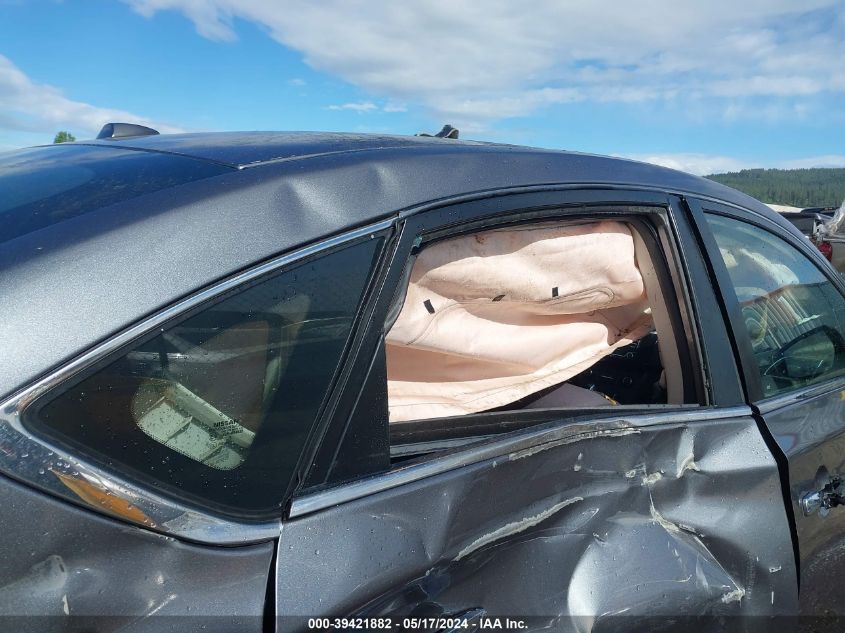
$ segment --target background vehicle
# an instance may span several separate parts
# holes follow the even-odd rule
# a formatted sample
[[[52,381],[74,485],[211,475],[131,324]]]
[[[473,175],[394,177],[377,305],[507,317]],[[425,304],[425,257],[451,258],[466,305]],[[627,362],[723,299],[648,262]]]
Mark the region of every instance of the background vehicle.
[[[822,253],[834,266],[840,273],[845,272],[845,235],[841,234],[842,212],[837,217],[837,209],[833,207],[814,207],[800,210],[796,213],[782,213],[783,217],[793,224],[816,245]]]
[[[328,134],[250,133],[164,136],[148,135],[23,150],[0,157],[3,219],[0,333],[7,353],[1,367],[0,482],[2,553],[0,610],[19,630],[62,629],[67,620],[93,630],[306,630],[311,618],[363,618],[363,628],[396,627],[444,628],[486,617],[525,617],[528,627],[570,630],[660,630],[687,624],[712,628],[770,626],[775,616],[838,614],[843,607],[843,513],[841,502],[845,291],[841,278],[795,228],[754,199],[710,181],[646,164],[602,157],[442,139]]]

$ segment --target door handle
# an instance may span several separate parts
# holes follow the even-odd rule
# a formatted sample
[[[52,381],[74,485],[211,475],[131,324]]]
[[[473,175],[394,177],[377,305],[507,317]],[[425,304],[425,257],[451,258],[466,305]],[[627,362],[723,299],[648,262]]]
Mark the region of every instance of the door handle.
[[[831,508],[845,504],[845,497],[840,490],[842,479],[837,476],[830,478],[829,483],[824,486],[821,490],[807,493],[801,498],[800,503],[803,512],[805,516],[809,516],[818,511],[821,516],[827,516]]]

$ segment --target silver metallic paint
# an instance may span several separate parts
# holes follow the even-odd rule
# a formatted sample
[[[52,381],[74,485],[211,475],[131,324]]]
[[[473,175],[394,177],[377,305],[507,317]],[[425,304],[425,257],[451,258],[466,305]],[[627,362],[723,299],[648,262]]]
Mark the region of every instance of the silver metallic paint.
[[[278,608],[280,630],[298,630],[308,615],[403,617],[416,614],[451,614],[482,607],[489,615],[545,617],[558,630],[625,630],[631,616],[683,617],[790,614],[796,607],[797,585],[795,563],[777,467],[752,417],[737,410],[731,418],[672,422],[637,424],[636,418],[579,424],[560,424],[555,441],[536,438],[535,444],[307,514],[287,522],[279,543]],[[749,530],[748,516],[762,529]]]
[[[530,429],[517,433],[511,433],[502,438],[484,442],[478,446],[467,448],[420,463],[395,468],[388,472],[361,479],[326,490],[311,493],[294,498],[289,513],[290,518],[299,517],[405,484],[450,471],[454,469],[516,452],[571,436],[571,429],[566,427]],[[622,430],[612,433],[627,433],[638,427],[668,423],[694,423],[701,421],[751,415],[750,408],[741,406],[726,408],[695,408],[640,415],[635,414],[627,420],[622,414],[608,423],[616,422]]]
[[[233,276],[190,296],[121,332],[0,404],[0,472],[75,503],[92,506],[94,510],[127,520],[127,515],[111,512],[108,503],[94,503],[78,494],[65,483],[69,479],[79,480],[87,487],[93,487],[113,499],[120,500],[143,513],[149,520],[140,524],[153,530],[198,542],[222,545],[236,545],[273,539],[278,536],[281,520],[258,523],[238,522],[216,516],[209,512],[196,510],[108,472],[30,432],[20,420],[28,406],[41,395],[140,336],[162,325],[172,318],[227,291],[314,254],[386,229],[392,223],[387,220],[337,236],[273,259]]]
[[[0,628],[18,631],[140,631],[155,633],[166,631],[261,632],[268,575],[273,554],[272,542],[235,548],[212,548],[180,542],[175,539],[114,521],[34,491],[0,476],[0,533],[3,539],[3,561],[0,565]]]
[[[845,477],[845,383],[842,379],[830,382],[822,392],[807,390],[791,400],[787,397],[765,401],[766,407],[761,406],[765,423],[788,461],[789,488],[798,539],[799,560],[801,567],[801,614],[816,616],[845,613],[845,586],[839,581],[845,574],[845,507],[838,507],[806,515],[799,501],[808,494],[820,491],[834,477]]]

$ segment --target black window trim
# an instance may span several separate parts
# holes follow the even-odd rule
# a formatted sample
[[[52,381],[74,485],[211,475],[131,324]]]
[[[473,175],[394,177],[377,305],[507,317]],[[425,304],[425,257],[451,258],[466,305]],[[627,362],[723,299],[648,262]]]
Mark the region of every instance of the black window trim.
[[[726,314],[735,350],[738,356],[745,387],[747,400],[762,414],[811,398],[840,390],[845,383],[845,376],[839,376],[786,393],[763,397],[762,385],[749,338],[746,334],[740,306],[733,289],[729,274],[706,218],[707,215],[721,216],[754,226],[787,243],[814,263],[817,269],[840,293],[845,300],[845,279],[834,272],[831,266],[803,235],[796,235],[765,216],[749,209],[701,198],[689,198],[688,202],[705,248],[716,283],[720,301]]]
[[[203,306],[296,263],[363,240],[385,235],[394,226],[395,216],[287,252],[231,275],[142,318],[104,341],[99,342],[68,362],[52,370],[0,402],[0,444],[16,448],[14,453],[0,452],[0,473],[64,500],[104,515],[185,540],[206,544],[230,546],[267,541],[278,537],[282,518],[258,521],[238,520],[158,493],[153,486],[139,483],[97,465],[95,461],[31,432],[22,421],[29,408],[69,382],[78,380],[93,368],[116,358],[133,344],[165,326],[188,317]],[[64,474],[75,478],[106,496],[141,511],[148,520],[138,520],[77,495],[53,473],[58,468]],[[360,327],[360,310],[353,331]],[[375,274],[371,272],[368,283],[372,283]]]
[[[711,363],[704,362],[706,346],[698,323],[692,281],[684,258],[691,236],[680,197],[659,190],[613,187],[546,187],[542,190],[489,192],[469,200],[443,201],[435,205],[426,205],[422,214],[408,210],[400,215],[402,236],[393,252],[393,260],[382,282],[376,306],[371,314],[368,343],[375,350],[377,342],[383,335],[383,318],[396,300],[395,293],[403,291],[399,283],[413,263],[412,253],[427,237],[451,235],[497,224],[550,219],[566,219],[593,207],[652,207],[656,210],[644,215],[662,214],[671,252],[665,252],[666,243],[657,244],[663,253],[663,265],[672,272],[671,284],[676,293],[683,293],[679,311],[685,314],[681,329],[695,339],[695,347],[687,350],[691,357],[687,370],[697,384],[698,394],[707,394],[708,400],[694,409],[689,406],[662,407],[660,414],[643,407],[625,412],[626,419],[676,416],[680,419],[712,416],[714,411],[730,411],[737,406],[746,411],[738,401],[720,405],[709,390],[712,382],[708,374]],[[530,428],[513,431],[426,458],[421,462],[370,474],[346,481],[333,482],[330,478],[331,462],[338,457],[339,445],[323,443],[315,453],[311,471],[299,490],[295,492],[288,516],[292,517],[304,507],[310,507],[311,502],[299,501],[334,490],[356,490],[360,482],[386,478],[391,481],[399,481],[391,473],[419,466],[421,471],[441,472],[436,464],[460,461],[463,453],[471,464],[481,459],[487,445],[506,441],[509,437],[531,432],[546,425],[536,424]],[[332,425],[346,428],[372,360],[365,355],[362,363],[359,348],[359,364],[354,372],[361,376],[356,390],[352,384],[347,385],[348,409],[338,408]],[[548,419],[555,428],[569,424],[572,418],[555,420],[554,410],[547,410]],[[609,419],[604,416],[593,416],[592,420]],[[635,215],[623,211],[615,215]],[[677,323],[672,323],[677,336]]]

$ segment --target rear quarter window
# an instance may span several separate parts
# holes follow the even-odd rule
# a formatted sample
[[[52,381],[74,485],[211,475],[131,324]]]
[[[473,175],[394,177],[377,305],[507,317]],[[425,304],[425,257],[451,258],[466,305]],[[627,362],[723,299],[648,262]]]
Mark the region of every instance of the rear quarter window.
[[[363,298],[366,283],[380,249],[381,238],[364,241],[295,265],[203,307],[132,346],[107,363],[91,370],[86,377],[47,396],[25,413],[26,423],[36,431],[67,445],[107,468],[169,491],[180,498],[223,510],[227,514],[258,516],[276,515],[309,433],[339,365]]]

